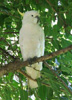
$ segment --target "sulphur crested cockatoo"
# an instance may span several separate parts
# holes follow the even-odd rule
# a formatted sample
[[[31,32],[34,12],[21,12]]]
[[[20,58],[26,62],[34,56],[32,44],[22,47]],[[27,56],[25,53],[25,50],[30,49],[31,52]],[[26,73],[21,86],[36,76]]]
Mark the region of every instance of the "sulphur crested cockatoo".
[[[45,42],[44,37],[44,33],[42,29],[39,25],[39,13],[37,11],[31,10],[33,11],[28,11],[24,14],[22,22],[22,26],[20,30],[19,41],[21,51],[22,55],[24,61],[28,60],[30,58],[39,57],[44,55],[44,40]],[[26,71],[29,76],[34,79],[36,79],[40,77],[40,70],[42,70],[42,62],[38,62],[40,63],[31,64],[33,65],[26,66]],[[38,86],[37,82],[34,81],[30,79],[28,79],[29,84],[30,88],[34,88],[38,87]]]

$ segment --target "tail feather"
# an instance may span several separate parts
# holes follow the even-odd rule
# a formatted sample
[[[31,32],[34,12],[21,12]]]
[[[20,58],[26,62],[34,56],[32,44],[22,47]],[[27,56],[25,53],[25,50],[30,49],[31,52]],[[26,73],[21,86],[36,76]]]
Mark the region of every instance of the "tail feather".
[[[27,73],[31,78],[36,79],[40,77],[40,71],[42,68],[42,62],[38,63],[36,63],[31,65],[31,67],[28,67],[27,65],[26,69]],[[38,86],[37,82],[33,81],[34,80],[29,79],[29,84],[30,88],[37,88]]]
[[[29,81],[29,87],[32,88],[37,88],[38,86],[37,82],[34,81],[29,79],[28,83]]]

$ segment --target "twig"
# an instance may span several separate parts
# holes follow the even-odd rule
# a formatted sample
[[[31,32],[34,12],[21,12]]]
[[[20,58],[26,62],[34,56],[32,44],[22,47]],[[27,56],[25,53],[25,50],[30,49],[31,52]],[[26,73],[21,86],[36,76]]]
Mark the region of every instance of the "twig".
[[[20,33],[18,32],[3,32],[4,34],[13,33]]]
[[[8,46],[10,47],[11,45],[10,46],[9,42],[7,42],[5,38],[1,37],[0,40],[1,41],[5,42],[7,45]]]
[[[48,69],[49,67],[49,69],[54,75],[54,77],[55,75],[58,79],[65,87],[69,92],[72,96],[72,91],[71,91],[63,80],[56,74],[54,70],[52,70],[52,69],[48,64],[48,63],[44,61],[44,65],[45,64]]]
[[[0,13],[8,15],[13,16],[19,19],[19,17],[11,14],[9,11],[8,13],[5,11],[0,11]]]
[[[49,0],[46,0],[48,4],[52,7],[53,11],[56,12],[56,11],[53,6]]]
[[[48,4],[52,7],[53,11],[58,14],[57,12],[49,0],[46,0]],[[65,21],[61,18],[62,17],[58,15],[61,20],[62,20],[65,25],[66,27],[66,25]]]
[[[19,70],[17,70],[17,72],[21,73],[21,74],[29,79],[34,81],[37,82],[37,80],[32,78],[27,74],[23,71]],[[50,85],[42,82],[42,84],[48,87],[50,87]]]
[[[1,36],[0,41],[1,41],[6,39],[2,37]]]
[[[40,0],[35,0],[38,5],[39,1]]]
[[[0,47],[0,50],[7,55],[8,55],[12,58],[15,59],[15,57],[11,55],[10,54],[10,53]]]
[[[36,81],[36,80],[32,78],[27,74],[23,71],[19,70],[16,71],[20,73],[21,73],[21,74],[29,79],[34,80],[32,81]]]

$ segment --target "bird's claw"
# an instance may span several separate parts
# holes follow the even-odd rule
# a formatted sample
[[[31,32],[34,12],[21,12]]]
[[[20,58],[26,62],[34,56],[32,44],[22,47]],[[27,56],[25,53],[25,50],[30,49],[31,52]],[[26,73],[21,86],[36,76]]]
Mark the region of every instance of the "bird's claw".
[[[36,55],[33,59],[34,62],[37,58],[37,57]]]
[[[38,58],[36,56],[33,58],[28,58],[27,61],[29,62],[30,66],[33,62],[34,61]]]
[[[27,60],[31,66],[32,63],[32,58],[28,58]]]

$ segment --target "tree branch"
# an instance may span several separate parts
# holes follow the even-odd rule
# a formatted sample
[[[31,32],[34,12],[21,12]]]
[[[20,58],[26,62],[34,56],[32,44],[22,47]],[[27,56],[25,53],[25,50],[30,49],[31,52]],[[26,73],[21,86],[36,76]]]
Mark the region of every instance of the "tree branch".
[[[23,71],[19,70],[16,71],[20,73],[21,73],[21,74],[31,80],[35,81],[37,80],[30,77],[30,76]]]
[[[13,59],[15,59],[15,57],[5,50],[0,47],[0,50],[7,55],[8,55]]]
[[[51,66],[49,66],[47,62],[44,61],[44,65],[45,64],[48,69],[49,67],[49,69],[54,75],[54,76],[58,78],[58,79],[65,87],[69,92],[72,96],[72,91],[71,91],[63,80],[56,74],[54,70],[52,70]]]
[[[1,76],[9,72],[13,72],[19,69],[28,65],[29,65],[29,62],[27,61],[23,61],[25,62],[18,60],[20,59],[16,59],[14,62],[10,62],[10,63],[4,66],[0,69],[0,76]],[[71,50],[72,50],[72,45],[70,45],[70,46],[61,50],[55,52],[48,55],[42,56],[38,58],[36,60],[34,59],[30,59],[32,60],[32,64],[46,60],[50,59],[54,57],[67,52]]]
[[[19,17],[12,14],[10,13],[12,12],[7,11],[9,12],[4,11],[0,11],[1,14],[5,14],[11,16],[13,16],[19,19]]]
[[[50,5],[54,12],[58,14],[59,18],[63,21],[64,25],[65,27],[66,25],[66,23],[58,13],[55,9],[53,5],[54,4],[50,4],[52,3],[48,0],[46,0],[49,5]]]
[[[20,33],[18,32],[3,32],[4,34],[13,33],[13,34],[16,33]]]
[[[53,10],[56,14],[56,11],[53,6],[49,0],[46,0],[48,4],[52,7]]]
[[[23,71],[19,70],[16,71],[20,73],[27,78],[36,82],[37,82],[37,80],[32,78],[27,74]],[[42,85],[44,85],[48,87],[50,87],[50,85],[42,82],[41,81]]]

